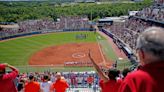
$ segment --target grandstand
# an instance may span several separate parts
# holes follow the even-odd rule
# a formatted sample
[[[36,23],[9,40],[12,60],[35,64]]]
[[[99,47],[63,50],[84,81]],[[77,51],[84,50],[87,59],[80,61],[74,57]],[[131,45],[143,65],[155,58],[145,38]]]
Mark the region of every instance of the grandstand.
[[[125,52],[129,59],[134,56],[135,58],[135,54],[132,53],[135,53],[136,45],[136,40],[140,34],[142,32],[147,28],[152,26],[163,27],[164,27],[164,21],[163,10],[164,8],[161,8],[164,6],[162,5],[155,4],[149,7],[144,8],[143,10],[139,11],[134,15],[129,16],[129,18],[124,22],[114,22],[112,26],[104,26],[101,30],[108,35],[113,38],[115,43],[116,43],[118,47],[123,49],[124,53]]]

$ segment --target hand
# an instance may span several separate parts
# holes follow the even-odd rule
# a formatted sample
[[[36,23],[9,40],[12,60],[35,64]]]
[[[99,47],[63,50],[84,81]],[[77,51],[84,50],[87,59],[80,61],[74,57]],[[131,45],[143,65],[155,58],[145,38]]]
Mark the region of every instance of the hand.
[[[6,67],[8,67],[9,64],[8,63],[4,63],[2,64]]]

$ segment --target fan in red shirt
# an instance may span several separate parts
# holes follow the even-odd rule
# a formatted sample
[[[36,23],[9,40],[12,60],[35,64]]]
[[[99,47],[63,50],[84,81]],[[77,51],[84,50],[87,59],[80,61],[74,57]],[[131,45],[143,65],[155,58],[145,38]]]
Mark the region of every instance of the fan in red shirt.
[[[109,69],[107,77],[103,72],[102,72],[100,68],[95,62],[91,56],[90,54],[90,50],[89,53],[89,57],[93,64],[93,65],[97,71],[99,76],[102,80],[100,82],[100,86],[102,90],[102,92],[118,92],[118,90],[122,82],[122,80],[117,80],[117,77],[119,77],[119,71],[116,69]]]
[[[66,90],[69,86],[65,79],[63,78],[62,77],[60,73],[57,73],[56,76],[57,80],[52,84],[51,88],[51,92],[54,92],[55,89],[55,92],[66,92]]]
[[[155,27],[151,27],[151,28],[146,29],[139,37],[137,41],[137,52],[141,66],[138,70],[128,74],[126,77],[119,90],[119,92],[163,92],[164,90],[164,38],[163,40],[164,34],[164,29]]]
[[[87,78],[87,82],[89,86],[89,88],[91,88],[93,81],[94,83],[94,79],[91,75]]]
[[[40,84],[39,83],[35,81],[35,79],[34,75],[30,75],[29,77],[29,81],[25,86],[24,92],[40,92],[41,91]]]
[[[100,83],[99,84],[102,90],[102,92],[118,92],[118,90],[122,82],[122,80],[116,78],[119,77],[119,71],[116,69],[109,69],[108,77],[109,77],[108,81],[106,83],[104,80],[100,80]]]
[[[18,75],[18,71],[15,67],[8,64],[0,64],[0,92],[17,92],[16,86],[15,85],[13,81],[16,77]],[[11,69],[13,70],[9,73],[7,75],[5,72],[6,69],[5,68],[7,67]]]

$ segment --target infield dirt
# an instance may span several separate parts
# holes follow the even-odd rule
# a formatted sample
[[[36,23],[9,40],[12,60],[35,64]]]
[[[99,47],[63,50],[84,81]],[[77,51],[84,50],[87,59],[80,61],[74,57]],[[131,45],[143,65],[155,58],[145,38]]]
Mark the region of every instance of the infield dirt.
[[[88,56],[89,49],[91,50],[91,54],[93,58],[98,64],[103,66],[106,65],[104,66],[109,66],[111,65],[110,60],[107,60],[105,56],[106,55],[103,55],[99,47],[99,44],[97,43],[73,43],[69,44],[65,44],[61,45],[53,46],[46,48],[43,49],[33,54],[29,61],[29,65],[56,65],[65,66],[63,65],[67,62],[90,62],[90,60]],[[106,63],[104,64],[103,58],[105,59]]]

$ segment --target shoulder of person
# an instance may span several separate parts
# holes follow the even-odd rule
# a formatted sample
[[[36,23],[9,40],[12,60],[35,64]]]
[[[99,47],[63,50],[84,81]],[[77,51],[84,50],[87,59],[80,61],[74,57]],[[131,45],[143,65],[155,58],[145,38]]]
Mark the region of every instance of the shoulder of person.
[[[123,81],[120,77],[118,80],[117,78],[117,82],[120,83]]]
[[[141,78],[139,79],[143,78],[143,79],[147,78],[148,74],[147,72],[139,69],[139,70],[131,72],[132,73],[128,73],[128,75],[124,78],[127,79],[138,79]]]
[[[63,82],[67,82],[66,79],[62,79],[59,81]]]
[[[34,82],[34,84],[40,85],[40,83],[38,82]]]

